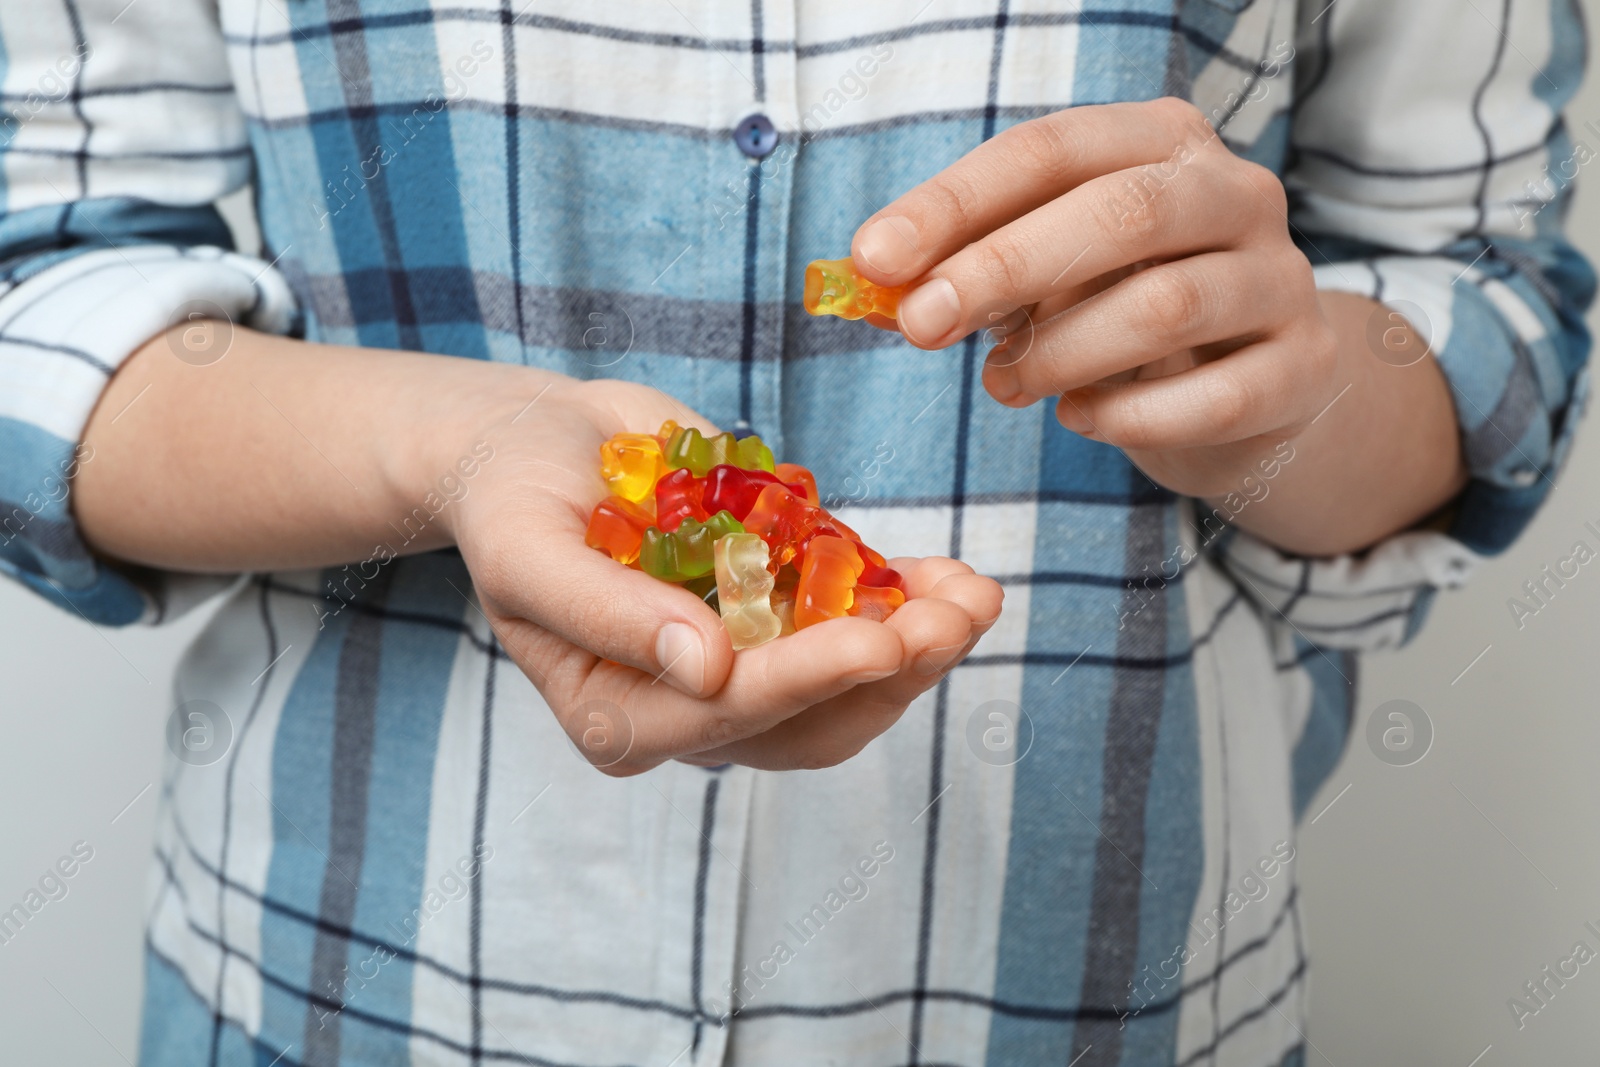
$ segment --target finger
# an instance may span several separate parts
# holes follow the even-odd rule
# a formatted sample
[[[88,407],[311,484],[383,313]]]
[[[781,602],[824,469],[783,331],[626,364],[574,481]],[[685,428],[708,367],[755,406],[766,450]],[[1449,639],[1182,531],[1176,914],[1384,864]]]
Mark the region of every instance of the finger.
[[[781,722],[769,730],[702,754],[761,769],[782,770],[833,766],[853,756],[894,723],[915,698],[936,684],[943,673],[970,648],[972,625],[967,613],[957,604],[938,598],[910,600],[882,625],[884,630],[899,634],[905,650],[900,668],[892,677],[860,686]]]
[[[924,557],[901,557],[888,561],[888,565],[901,573],[904,583],[904,590],[908,600],[929,595],[934,586],[944,577],[951,574],[971,574],[975,573],[969,565],[961,561],[941,556]]]
[[[985,236],[949,257],[902,299],[898,312],[902,333],[917,347],[943,348],[984,325],[994,311],[1038,303],[1062,287],[1075,285],[1142,261],[1170,259],[1233,246],[1256,237],[1265,214],[1252,185],[1243,179],[1249,165],[1231,158],[1216,164],[1199,158],[1147,188],[1133,171],[1098,177]],[[1287,225],[1280,216],[1272,215],[1270,225]]]
[[[1031,352],[1033,339],[1022,336],[1028,326],[1042,326],[1061,313],[1109,289],[1147,265],[1133,264],[1075,284],[1063,286],[1027,310],[1024,323],[1005,337],[999,339],[986,357],[982,378],[986,391],[997,401],[1011,408],[1025,408],[1040,399],[1040,395],[1030,394],[1022,389],[1016,368]]]
[[[597,661],[580,686],[545,696],[565,730],[576,740],[588,726],[584,712],[598,701],[626,725],[627,745],[620,753],[614,747],[593,761],[615,776],[638,773],[671,758],[700,754],[766,731],[792,716],[856,687],[893,675],[901,669],[905,649],[896,633],[879,622],[845,617],[829,621],[739,654],[725,686],[711,699],[697,700],[658,684],[652,677],[615,663]]]
[[[986,632],[997,620],[1003,608],[1004,592],[998,582],[985,576],[973,574],[952,574],[940,579],[929,596],[952,603],[965,610],[974,629],[980,633]]]
[[[1303,427],[1334,398],[1340,388],[1332,382],[1332,343],[1326,353],[1315,351],[1320,342],[1301,344],[1287,339],[1256,344],[1175,375],[1108,386],[1096,386],[1065,394],[1057,405],[1057,417],[1067,429],[1132,451],[1160,451],[1231,443],[1276,430]]]
[[[851,256],[866,276],[881,285],[907,284],[965,246],[1079,184],[1097,176],[1168,159],[1180,142],[1209,140],[1215,136],[1199,111],[1185,102],[1169,99],[1147,102],[1113,104],[1060,111],[1007,129],[877,212],[855,233]]]
[[[967,563],[944,557],[930,557],[922,559],[899,558],[889,561],[889,565],[903,574],[908,603],[922,598],[935,597],[955,603],[966,611],[973,626],[984,632],[996,621],[1003,605],[1004,593],[999,584],[990,578],[976,574]]]
[[[863,321],[877,329],[899,333],[899,323],[894,319],[877,312],[873,312],[865,316]]]
[[[674,397],[652,386],[620,379],[592,379],[577,383],[573,396],[583,401],[592,412],[600,416],[595,423],[604,436],[620,433],[640,432],[640,413],[649,413],[645,425],[659,426],[662,421],[669,418],[683,426],[695,426],[708,438],[722,432],[718,426]]]
[[[497,531],[498,541],[475,553],[474,579],[485,601],[499,614],[528,620],[599,657],[634,668],[694,697],[714,693],[727,677],[734,657],[731,643],[716,612],[690,591],[620,564],[584,543],[587,515],[576,500],[571,506],[497,516],[483,527]]]
[[[1263,337],[1283,322],[1294,305],[1267,298],[1293,284],[1296,272],[1304,276],[1304,291],[1311,292],[1310,263],[1295,250],[1284,257],[1237,253],[1212,253],[1172,261],[1132,275],[1115,286],[1043,323],[1024,327],[1007,342],[1005,355],[1015,373],[986,375],[985,384],[1031,396],[1061,395],[1174,352],[1247,337]]]

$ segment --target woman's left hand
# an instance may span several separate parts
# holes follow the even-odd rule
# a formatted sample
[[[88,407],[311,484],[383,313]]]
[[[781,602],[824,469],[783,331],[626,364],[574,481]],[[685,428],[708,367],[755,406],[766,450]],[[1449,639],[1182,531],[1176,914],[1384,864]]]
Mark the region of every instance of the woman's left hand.
[[[1155,480],[1180,493],[1203,497],[1228,490],[1256,455],[1303,430],[1336,398],[1343,382],[1337,336],[1322,312],[1309,261],[1290,238],[1284,187],[1271,171],[1233,155],[1193,105],[1170,99],[1069,109],[1010,128],[876,213],[855,235],[851,254],[864,275],[881,284],[917,283],[901,302],[898,327],[909,341],[925,350],[945,347],[980,329],[997,342],[983,369],[984,388],[1002,404],[1022,407],[1042,397],[1058,397],[1057,417],[1069,430],[1120,447]]]

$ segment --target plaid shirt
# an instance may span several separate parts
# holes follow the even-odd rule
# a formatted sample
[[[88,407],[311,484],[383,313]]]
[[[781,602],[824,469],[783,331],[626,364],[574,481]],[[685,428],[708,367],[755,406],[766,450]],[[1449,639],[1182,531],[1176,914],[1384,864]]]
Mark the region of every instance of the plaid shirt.
[[[117,363],[194,300],[258,328],[350,345],[416,349],[648,381],[813,469],[855,527],[886,550],[957,555],[1007,586],[1007,613],[979,648],[862,755],[829,771],[784,774],[673,765],[621,782],[583,765],[529,683],[495,646],[454,552],[404,558],[352,583],[349,571],[241,577],[181,668],[176,701],[206,701],[222,759],[172,761],[165,776],[149,922],[143,1063],[670,1065],[677,1064],[1289,1064],[1303,1061],[1306,958],[1294,887],[1294,822],[1344,747],[1358,650],[1401,643],[1435,595],[1516,537],[1550,487],[1584,398],[1591,272],[1560,235],[1567,185],[1588,154],[1559,118],[1581,72],[1582,34],[1575,0],[1015,0],[911,0],[845,5],[786,0],[457,0],[43,0],[0,8],[0,279],[0,556],[7,573],[85,618],[114,626],[170,616],[216,583],[110,565],[87,552],[67,508],[82,426]],[[981,396],[977,340],[928,354],[856,324],[807,318],[796,305],[805,262],[842,253],[863,217],[1004,127],[1069,106],[1164,96],[1192,98],[1234,149],[1285,176],[1295,231],[1324,284],[1386,300],[1427,332],[1452,387],[1473,479],[1441,530],[1406,533],[1355,559],[1294,560],[1222,525],[1271,481],[1243,483],[1224,513],[1197,514],[1109,449]],[[212,201],[254,179],[265,251],[237,255]],[[739,147],[757,113],[774,123],[777,148],[758,162]]]

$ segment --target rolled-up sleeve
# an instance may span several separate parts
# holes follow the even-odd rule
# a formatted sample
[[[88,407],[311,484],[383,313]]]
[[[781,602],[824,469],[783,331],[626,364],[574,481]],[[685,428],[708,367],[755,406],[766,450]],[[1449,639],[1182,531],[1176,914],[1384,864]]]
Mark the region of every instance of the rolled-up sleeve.
[[[93,622],[116,625],[160,619],[203,582],[107,563],[90,551],[72,519],[70,480],[95,457],[79,440],[112,374],[130,354],[170,325],[192,315],[220,316],[279,334],[293,328],[296,304],[283,277],[263,260],[238,254],[214,201],[250,181],[252,159],[214,5],[201,0],[72,0],[61,4],[9,5],[0,10],[0,571]]]
[[[1301,4],[1290,161],[1285,175],[1294,233],[1314,265],[1321,288],[1361,293],[1387,305],[1369,331],[1375,359],[1384,354],[1383,334],[1391,323],[1409,322],[1426,338],[1451,390],[1471,482],[1437,521],[1348,558],[1295,558],[1235,529],[1217,540],[1211,551],[1251,595],[1313,642],[1358,650],[1399,644],[1415,633],[1438,589],[1463,584],[1479,561],[1510,546],[1553,488],[1587,399],[1590,338],[1582,318],[1596,290],[1592,268],[1563,236],[1573,179],[1596,155],[1561,117],[1585,68],[1585,36],[1577,0],[1407,0],[1309,0]]]

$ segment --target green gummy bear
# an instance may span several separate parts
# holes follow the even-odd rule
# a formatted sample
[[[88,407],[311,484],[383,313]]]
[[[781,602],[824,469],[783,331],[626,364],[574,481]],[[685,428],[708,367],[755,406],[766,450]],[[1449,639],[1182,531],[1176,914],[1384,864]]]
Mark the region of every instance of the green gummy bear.
[[[751,435],[737,441],[735,465],[746,470],[759,470],[775,474],[775,458],[770,448],[756,435]]]
[[[665,462],[669,469],[687,468],[696,477],[704,478],[713,466],[727,464],[750,470],[761,470],[771,473],[775,472],[775,461],[771,450],[757,437],[752,435],[740,440],[726,432],[707,439],[695,427],[680,428],[669,441],[665,453]]]
[[[639,563],[644,572],[663,580],[680,583],[711,575],[714,570],[713,542],[729,533],[744,532],[744,526],[725,509],[703,522],[686,518],[675,532],[665,532],[653,526],[646,530],[641,544]]]

